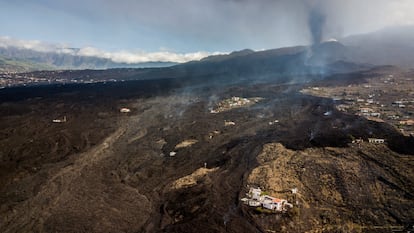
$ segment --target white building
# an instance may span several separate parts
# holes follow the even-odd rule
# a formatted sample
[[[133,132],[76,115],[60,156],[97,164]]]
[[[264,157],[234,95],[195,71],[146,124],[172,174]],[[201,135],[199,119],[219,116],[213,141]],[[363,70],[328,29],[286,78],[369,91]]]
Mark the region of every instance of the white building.
[[[122,113],[128,113],[132,111],[128,108],[121,108],[120,111]]]
[[[289,208],[293,208],[293,205],[289,203],[288,202],[287,200],[278,198],[272,197],[268,195],[262,195],[262,190],[259,188],[250,188],[249,193],[246,195],[250,198],[246,198],[240,199],[246,204],[247,204],[252,207],[257,207],[261,206],[264,208],[275,211],[281,212],[285,211]],[[296,188],[295,191],[297,191]]]
[[[271,210],[278,211],[286,211],[287,209],[287,207],[292,207],[294,206],[286,201],[288,200],[276,198],[266,195],[264,195],[263,197],[262,195],[262,200],[261,202],[264,208]]]
[[[259,200],[261,196],[262,190],[259,188],[250,188],[248,195],[251,199],[255,200]]]
[[[55,123],[65,123],[67,120],[65,115],[63,118],[64,119],[53,119],[52,122]]]
[[[385,143],[385,139],[372,138],[368,138],[368,142],[370,143],[381,144]]]
[[[260,202],[256,200],[248,200],[248,205],[252,207],[256,207],[261,206],[261,202]]]
[[[381,115],[381,114],[377,112],[374,112],[370,114],[372,117],[378,117],[378,119]]]

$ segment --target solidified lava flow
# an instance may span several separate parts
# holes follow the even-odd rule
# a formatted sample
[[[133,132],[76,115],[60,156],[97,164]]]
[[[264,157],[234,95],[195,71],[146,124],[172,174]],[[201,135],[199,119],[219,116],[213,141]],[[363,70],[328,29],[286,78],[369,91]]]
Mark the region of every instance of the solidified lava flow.
[[[139,82],[123,86],[96,85],[80,88],[73,87],[58,91],[54,87],[44,88],[44,94],[21,93],[26,99],[13,100],[5,98],[0,105],[0,178],[0,232],[268,232],[388,232],[393,229],[406,229],[414,220],[413,156],[400,154],[384,145],[369,144],[351,145],[352,136],[367,138],[373,135],[387,139],[401,137],[397,130],[387,125],[337,111],[329,99],[301,94],[299,85],[261,84],[231,84],[219,90],[210,86],[190,88],[159,80],[159,84]],[[293,198],[287,190],[298,187],[299,195],[293,199],[294,207],[289,213],[265,215],[244,205],[240,200],[252,184],[262,187],[275,196]],[[257,103],[213,114],[209,111],[218,103],[234,96],[249,98],[262,98]],[[68,121],[54,124],[52,119],[61,119],[64,115]],[[120,108],[128,108],[131,112],[121,113]]]

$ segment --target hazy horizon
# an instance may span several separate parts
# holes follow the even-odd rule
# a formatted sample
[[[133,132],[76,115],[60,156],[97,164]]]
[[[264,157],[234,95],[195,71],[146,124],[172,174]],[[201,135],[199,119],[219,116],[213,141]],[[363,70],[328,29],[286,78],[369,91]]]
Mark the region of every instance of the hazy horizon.
[[[207,56],[245,49],[261,50],[300,45],[306,45],[323,40],[376,31],[388,27],[414,24],[414,2],[407,0],[367,0],[363,1],[351,0],[346,2],[337,0],[281,0],[277,1],[263,0],[258,1],[244,0],[215,0],[206,2],[201,0],[161,1],[139,1],[125,0],[114,2],[106,0],[60,1],[43,0],[39,1],[25,1],[19,0],[11,2],[0,0],[0,19],[5,22],[0,33],[0,47],[13,46],[32,49],[39,51],[56,51],[70,54],[75,52],[66,48],[79,48],[75,55],[103,57],[118,62],[135,63],[133,62],[163,61],[183,62],[200,59]]]

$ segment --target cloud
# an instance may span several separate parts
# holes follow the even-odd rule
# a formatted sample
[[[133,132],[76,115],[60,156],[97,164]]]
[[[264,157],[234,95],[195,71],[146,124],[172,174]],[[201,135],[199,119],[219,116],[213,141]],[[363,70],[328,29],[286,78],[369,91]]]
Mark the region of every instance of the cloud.
[[[213,55],[225,54],[226,53],[218,52],[211,53],[207,52],[181,53],[176,53],[167,51],[151,52],[130,52],[126,51],[108,52],[91,47],[86,47],[81,49],[75,54],[81,56],[87,56],[100,57],[110,59],[115,62],[130,63],[138,63],[154,61],[169,62],[175,62],[182,63],[195,60],[199,60],[208,56]]]
[[[67,54],[75,56],[84,56],[104,58],[112,60],[113,62],[130,64],[148,62],[173,62],[182,63],[197,60],[213,55],[226,54],[222,52],[206,52],[202,51],[190,53],[177,53],[169,51],[164,48],[160,51],[152,52],[136,51],[138,52],[122,51],[109,52],[93,47],[85,47],[78,49],[71,48],[66,44],[56,44],[38,41],[39,40],[21,40],[0,36],[0,47],[5,48],[12,47],[20,49],[30,49],[38,52]]]
[[[316,40],[326,39],[335,36],[344,36],[375,31],[388,26],[414,24],[414,0],[408,0],[208,0],[137,1],[133,0],[120,0],[115,2],[110,0],[84,0],[90,3],[105,2],[104,7],[100,12],[95,12],[95,17],[105,21],[114,20],[122,24],[137,25],[161,31],[170,36],[175,36],[185,39],[189,38],[198,41],[201,45],[205,42],[219,44],[235,45],[239,46],[256,48],[272,48],[290,45],[309,44]],[[313,22],[309,23],[310,18]]]
[[[333,37],[340,37],[354,34],[372,32],[388,26],[409,24],[414,22],[414,0],[408,0],[208,0],[190,0],[152,1],[121,0],[114,2],[110,0],[104,0],[105,4],[105,15],[94,15],[103,20],[115,20],[121,23],[132,25],[139,25],[164,32],[168,38],[172,37],[183,38],[182,40],[196,40],[200,46],[211,43],[217,46],[234,46],[239,49],[246,48],[271,48],[313,43]],[[99,0],[85,0],[90,2],[94,2]]]
[[[134,51],[142,49],[146,51],[155,51],[162,47],[172,48],[181,53],[190,53],[194,51],[228,51],[246,49],[265,49],[308,44],[316,41],[375,31],[385,27],[410,24],[414,24],[414,0],[408,0],[156,0],[152,1],[136,0],[84,0],[80,1],[66,0],[52,0],[30,1],[20,0],[0,1],[0,20],[8,23],[2,26],[2,33],[18,38],[33,38],[49,41],[68,41],[78,47],[92,46],[109,50],[121,50]],[[313,19],[314,24],[309,24],[309,19]]]
[[[302,0],[308,7],[308,12],[313,13],[315,12],[322,15],[324,19],[316,26],[322,26],[322,28],[316,28],[322,30],[322,39],[328,39],[332,37],[339,37],[376,31],[386,27],[402,25],[409,25],[414,24],[414,1],[410,0],[345,0]]]
[[[60,50],[60,48],[65,47],[65,45],[63,44],[53,44],[44,42],[37,40],[24,40],[14,39],[10,37],[4,36],[0,36],[0,47],[6,48],[9,47],[14,47],[22,49],[27,49],[34,50],[40,52],[54,52]]]

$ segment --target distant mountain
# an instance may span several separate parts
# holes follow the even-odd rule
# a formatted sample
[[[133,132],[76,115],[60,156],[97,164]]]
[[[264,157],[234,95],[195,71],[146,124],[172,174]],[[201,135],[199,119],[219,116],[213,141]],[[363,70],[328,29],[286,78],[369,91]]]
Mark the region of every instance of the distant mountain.
[[[376,32],[366,34],[350,36],[339,40],[353,53],[348,54],[350,58],[355,62],[364,63],[368,63],[376,65],[394,65],[409,68],[414,68],[414,25],[408,26],[392,27],[380,30]]]
[[[200,60],[203,62],[218,62],[226,60],[237,57],[239,57],[251,54],[256,52],[250,49],[245,49],[240,51],[235,51],[227,55],[215,55],[209,56]]]
[[[371,67],[371,65],[352,62],[348,57],[349,52],[347,47],[338,42],[325,42],[321,44],[313,46],[302,46],[290,47],[261,51],[244,50],[231,53],[227,55],[211,56],[198,61],[194,61],[169,67],[138,69],[112,69],[104,71],[102,70],[85,70],[54,72],[33,72],[34,76],[39,77],[52,77],[57,75],[59,78],[70,79],[77,78],[75,79],[112,80],[139,80],[162,79],[175,79],[179,82],[194,82],[202,84],[205,82],[216,82],[221,85],[223,82],[256,81],[271,81],[279,83],[292,82],[306,82],[312,79],[319,79],[332,74],[347,73],[355,71],[365,70]]]
[[[414,26],[387,28],[376,32],[343,38],[338,41],[333,40],[310,46],[300,46],[275,49],[255,52],[251,50],[243,50],[226,55],[212,56],[205,58],[198,62],[192,62],[173,67],[181,73],[186,73],[193,74],[199,72],[206,74],[212,74],[231,75],[241,77],[270,77],[279,75],[295,75],[314,74],[319,75],[323,74],[349,72],[368,68],[373,66],[388,65],[393,65],[408,68],[414,68]]]
[[[9,71],[16,72],[24,72],[36,70],[50,70],[54,69],[54,67],[43,63],[39,63],[23,59],[19,59],[11,58],[0,55],[0,72],[5,72]]]
[[[125,77],[117,77],[124,80],[139,79],[180,78],[201,79],[232,80],[249,79],[253,80],[270,79],[277,81],[283,81],[290,80],[303,81],[310,76],[320,77],[332,74],[364,70],[374,66],[383,65],[393,65],[414,68],[414,26],[407,27],[391,28],[372,33],[343,38],[338,41],[333,40],[310,46],[298,46],[259,51],[255,51],[247,49],[233,52],[227,55],[220,55],[210,56],[200,60],[180,64],[159,62],[135,64],[115,63],[109,59],[83,56],[76,56],[65,53],[57,53],[37,52],[32,50],[12,48],[0,48],[0,67],[16,67],[21,70],[40,69],[89,69],[126,68],[161,67],[157,69],[145,69],[135,72],[127,71]]]
[[[255,52],[251,50],[236,51],[228,55],[212,56],[206,58],[199,61],[194,61],[169,67],[159,68],[137,69],[117,69],[105,72],[112,72],[117,74],[112,78],[120,80],[139,80],[162,79],[176,79],[177,82],[195,82],[201,85],[205,82],[217,82],[217,84],[223,84],[224,82],[255,81],[272,81],[277,83],[294,82],[306,82],[312,79],[319,79],[331,74],[346,73],[356,71],[365,70],[371,67],[371,65],[355,63],[347,59],[346,54],[347,50],[345,46],[337,42],[327,42],[313,47],[302,46],[291,47],[269,50]],[[86,75],[90,78],[99,80],[104,77],[101,71],[75,71],[67,74],[71,76],[80,78]],[[59,77],[63,77],[65,73],[59,73]],[[112,79],[110,74],[107,78]],[[42,76],[38,74],[34,76]]]
[[[175,65],[178,63],[170,62],[158,62],[132,63],[134,64],[112,62],[112,60],[104,58],[89,56],[83,56],[73,55],[69,53],[49,52],[41,52],[29,49],[26,49],[7,46],[9,47],[0,47],[0,71],[14,71],[21,72],[37,70],[71,69],[97,69],[120,68],[135,68],[158,67],[165,67]],[[74,53],[75,55],[78,49],[74,48],[70,48]]]
[[[210,56],[201,60],[187,63],[168,68],[169,74],[173,77],[189,76],[194,77],[198,76],[202,77],[217,76],[230,79],[244,78],[242,79],[253,79],[269,78],[281,80],[287,76],[296,76],[296,78],[306,75],[312,75],[321,76],[338,73],[344,73],[362,70],[370,68],[374,66],[391,65],[398,66],[405,68],[414,68],[414,26],[404,26],[384,29],[376,32],[343,38],[338,41],[332,40],[309,46],[303,46],[289,47],[260,51],[245,50],[237,51],[227,55]],[[164,70],[159,73],[166,73],[166,70]]]
[[[268,79],[283,80],[288,77],[296,76],[295,79],[303,78],[303,76],[310,75],[322,76],[334,73],[343,73],[366,69],[371,65],[352,62],[354,61],[348,58],[349,51],[347,47],[338,42],[326,42],[318,45],[309,47],[303,46],[290,47],[254,52],[250,50],[244,50],[226,55],[208,57],[200,61],[187,63],[168,68],[168,73],[172,76],[180,76],[203,77],[220,76],[224,79],[253,79],[257,80],[264,79]],[[167,71],[158,71],[162,73]]]

